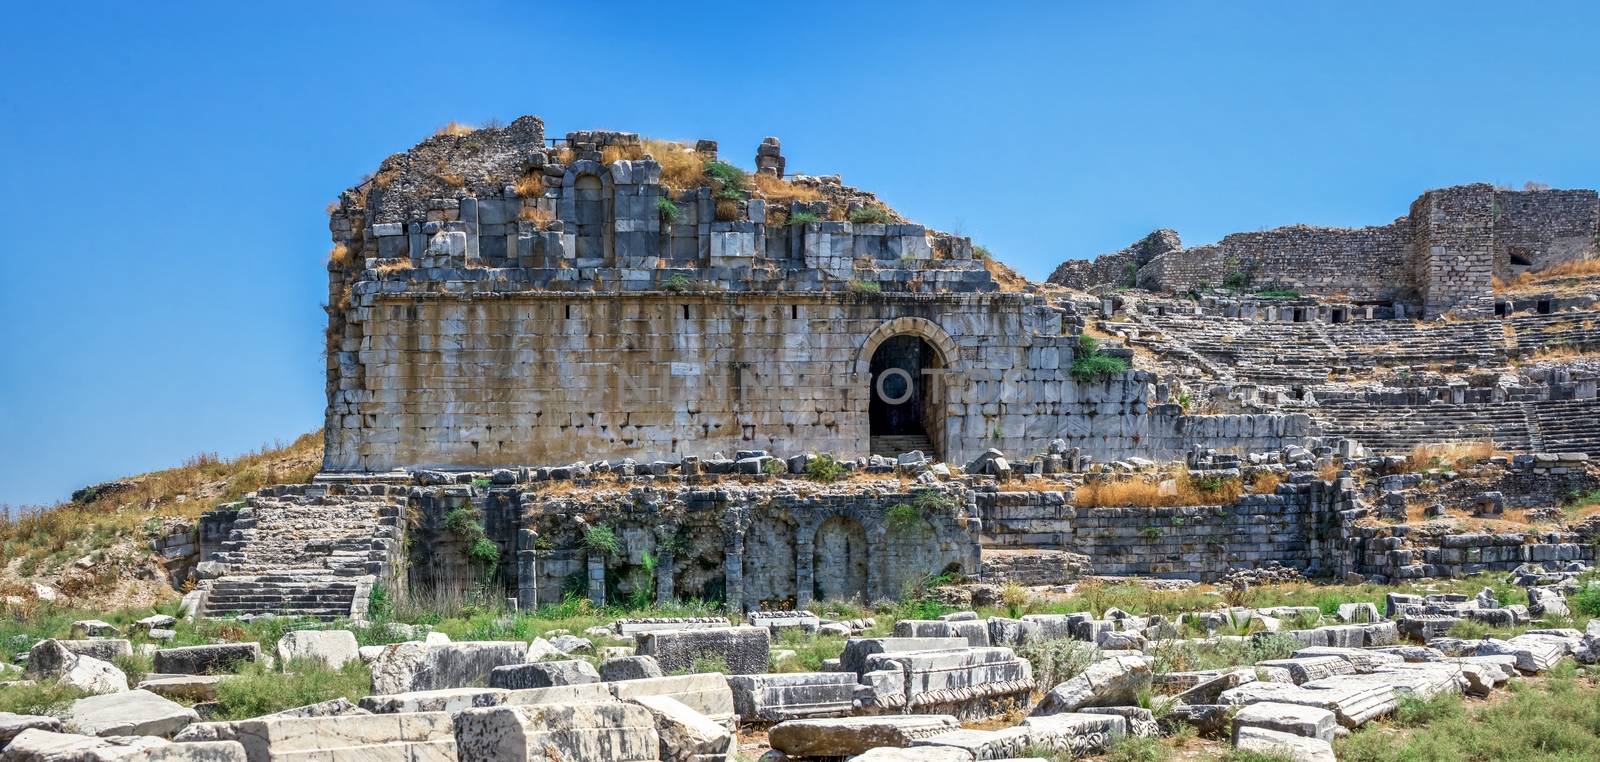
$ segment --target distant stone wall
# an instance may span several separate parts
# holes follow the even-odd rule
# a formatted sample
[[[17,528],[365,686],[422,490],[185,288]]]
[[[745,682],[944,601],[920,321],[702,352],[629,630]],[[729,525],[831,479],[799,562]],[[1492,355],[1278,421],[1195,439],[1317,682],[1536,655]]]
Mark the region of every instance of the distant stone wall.
[[[1358,301],[1386,301],[1409,298],[1413,289],[1406,269],[1408,260],[1409,222],[1400,220],[1385,226],[1360,228],[1324,228],[1299,225],[1265,231],[1230,234],[1215,244],[1195,247],[1155,259],[1139,273],[1140,284],[1172,291],[1205,290],[1235,283],[1247,290],[1274,287],[1328,295],[1341,294]]]
[[[1593,190],[1569,190],[1550,189],[1524,191],[1496,190],[1493,197],[1494,219],[1494,275],[1507,279],[1525,270],[1540,270],[1561,262],[1592,259],[1600,255],[1600,195]]]
[[[1169,229],[1162,229],[1153,232],[1138,242],[1117,252],[1100,256],[1091,260],[1069,259],[1060,264],[1046,280],[1050,283],[1083,290],[1106,286],[1135,286],[1138,270],[1157,257],[1182,248],[1181,241],[1177,233]]]

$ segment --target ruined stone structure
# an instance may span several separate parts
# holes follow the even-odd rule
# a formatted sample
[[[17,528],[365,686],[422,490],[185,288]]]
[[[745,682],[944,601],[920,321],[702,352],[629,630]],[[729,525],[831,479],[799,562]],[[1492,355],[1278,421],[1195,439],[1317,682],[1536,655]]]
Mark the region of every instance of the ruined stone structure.
[[[671,188],[635,134],[578,132],[547,148],[541,121],[527,116],[506,127],[437,136],[384,162],[375,178],[344,193],[332,216],[326,470],[349,472],[532,465],[622,457],[649,460],[759,449],[786,455],[814,451],[851,455],[919,449],[961,463],[991,448],[1034,453],[1056,438],[1104,459],[1139,453],[1176,456],[1195,444],[1275,447],[1310,435],[1306,419],[1272,418],[1227,426],[1184,417],[1155,378],[1134,372],[1087,380],[1071,378],[1081,315],[1036,295],[999,290],[967,239],[900,222],[870,194],[804,177],[820,200],[768,201],[713,178],[696,187]],[[782,171],[774,140],[759,150],[767,177]],[[715,159],[703,140],[696,161]]]
[[[1408,214],[1387,225],[1352,229],[1298,225],[1264,231],[1231,234],[1214,244],[1182,249],[1173,231],[1158,231],[1132,247],[1091,261],[1069,260],[1051,275],[1050,282],[1075,288],[1134,286],[1173,294],[1225,286],[1242,291],[1270,288],[1351,299],[1355,304],[1400,305],[1429,318],[1450,310],[1488,311],[1493,302],[1492,277],[1508,278],[1567,262],[1600,258],[1600,197],[1592,190],[1502,190],[1483,183],[1427,191],[1412,204]]]

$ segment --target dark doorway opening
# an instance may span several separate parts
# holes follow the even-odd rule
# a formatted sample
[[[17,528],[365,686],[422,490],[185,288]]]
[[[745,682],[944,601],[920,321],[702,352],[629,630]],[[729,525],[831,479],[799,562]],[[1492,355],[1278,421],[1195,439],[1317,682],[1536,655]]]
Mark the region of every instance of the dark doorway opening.
[[[1539,299],[1536,304],[1536,310],[1537,314],[1552,314],[1552,302],[1548,299]]]
[[[927,373],[942,368],[943,363],[936,349],[918,336],[901,335],[889,338],[876,348],[870,361],[869,418],[872,453],[889,457],[918,449],[935,458],[940,457],[937,447],[944,431],[944,411],[943,389],[937,373]]]

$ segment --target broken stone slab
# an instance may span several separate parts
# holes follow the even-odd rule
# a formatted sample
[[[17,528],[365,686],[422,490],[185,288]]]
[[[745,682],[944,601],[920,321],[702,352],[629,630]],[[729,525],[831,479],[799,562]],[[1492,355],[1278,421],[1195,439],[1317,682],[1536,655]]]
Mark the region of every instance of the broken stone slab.
[[[913,741],[911,749],[942,748],[957,748],[976,759],[998,759],[1013,758],[1018,754],[1025,753],[1032,745],[1029,730],[1020,726],[988,730],[964,728]]]
[[[1236,738],[1240,728],[1253,727],[1277,731],[1308,738],[1314,738],[1332,743],[1338,724],[1334,713],[1325,709],[1299,704],[1265,701],[1246,705],[1234,715],[1233,727]]]
[[[670,672],[689,671],[699,659],[718,659],[727,665],[727,674],[756,674],[766,672],[771,645],[770,631],[762,627],[742,626],[691,630],[649,632],[637,636],[637,654],[655,657],[663,671]]]
[[[1072,633],[1074,625],[1078,622],[1092,620],[1093,616],[1089,611],[1069,614],[1034,614],[1024,615],[1021,619],[1026,622],[1031,622],[1039,626],[1040,636],[1045,639],[1069,639],[1073,637]]]
[[[302,660],[319,662],[333,669],[339,669],[345,664],[359,659],[359,647],[355,634],[347,630],[300,630],[285,634],[276,644],[278,658],[287,668],[293,661]]]
[[[1293,682],[1298,685],[1331,676],[1354,674],[1357,670],[1351,662],[1337,656],[1313,656],[1309,657],[1257,661],[1257,667],[1280,667],[1288,670]]]
[[[1039,623],[1020,619],[1012,619],[1001,617],[991,617],[986,620],[989,644],[996,646],[1017,647],[1042,638],[1042,628]]]
[[[8,762],[247,762],[243,747],[236,742],[174,743],[152,736],[124,736],[104,738],[32,728],[19,733],[5,749],[0,758]]]
[[[118,693],[87,697],[73,702],[68,709],[67,722],[69,727],[87,735],[106,736],[145,735],[169,738],[189,724],[198,720],[196,711],[146,690],[134,690]]]
[[[1358,624],[1377,623],[1384,619],[1375,604],[1368,602],[1338,604],[1337,617],[1341,622]]]
[[[379,714],[426,712],[444,712],[455,713],[466,709],[502,705],[509,691],[501,688],[451,688],[432,690],[367,696],[360,699],[359,706],[366,711]]]
[[[232,676],[223,675],[151,675],[137,684],[136,689],[149,691],[165,698],[195,703],[215,700],[217,694],[216,685]]]
[[[1316,681],[1302,686],[1286,683],[1257,681],[1224,691],[1219,697],[1219,703],[1243,705],[1265,702],[1276,702],[1298,704],[1326,709],[1333,712],[1341,726],[1355,728],[1373,719],[1394,711],[1398,706],[1398,697],[1393,687],[1387,684],[1363,681],[1358,677],[1342,676]]]
[[[362,709],[345,698],[341,697],[329,700],[287,709],[263,715],[256,719],[281,718],[302,718],[359,715],[371,714],[366,710]]]
[[[79,655],[69,650],[59,641],[48,639],[37,644],[30,650],[26,675],[32,679],[54,678],[63,684],[89,694],[112,694],[128,691],[126,675],[111,663],[88,656]]]
[[[626,656],[605,659],[600,665],[599,672],[602,681],[611,681],[662,677],[663,673],[657,661],[651,656]]]
[[[1325,740],[1305,737],[1261,727],[1243,727],[1235,734],[1234,745],[1237,749],[1286,758],[1292,762],[1337,762],[1331,743]]]
[[[867,670],[867,660],[871,655],[881,653],[957,649],[966,648],[968,644],[965,638],[957,637],[886,637],[882,638],[851,638],[847,640],[840,657],[840,668],[845,671],[861,674]]]
[[[1231,716],[1236,707],[1225,704],[1184,704],[1180,703],[1172,706],[1167,717],[1163,722],[1181,721],[1194,727],[1198,735],[1209,737],[1219,736],[1230,729]]]
[[[734,750],[735,736],[730,730],[672,698],[664,696],[644,696],[631,701],[647,709],[653,718],[660,745],[660,758],[669,762],[713,762],[729,760]]]
[[[1333,657],[1339,658],[1351,664],[1355,672],[1368,672],[1389,665],[1402,663],[1406,660],[1399,655],[1366,649],[1325,646],[1300,649],[1293,654],[1294,658],[1310,658]]]
[[[0,711],[0,750],[3,750],[10,741],[21,732],[32,729],[53,732],[61,732],[62,726],[60,719],[51,716],[29,715]]]
[[[239,664],[261,661],[262,653],[258,642],[227,643],[163,649],[157,651],[154,657],[154,672],[172,674],[232,674]]]
[[[956,637],[963,638],[968,646],[977,647],[990,646],[987,623],[974,619],[970,620],[900,620],[895,622],[893,636],[903,638],[937,638]]]
[[[883,716],[790,720],[774,726],[768,731],[768,741],[773,749],[793,757],[846,757],[863,753],[877,747],[907,748],[915,741],[958,730],[960,726],[955,717],[939,715],[887,715]]]
[[[1253,682],[1257,679],[1255,670],[1250,668],[1240,668],[1226,671],[1209,678],[1204,679],[1173,697],[1175,701],[1185,704],[1216,704],[1219,695],[1224,691],[1249,682]]]
[[[610,692],[616,700],[629,701],[640,697],[658,695],[671,697],[719,723],[733,728],[735,713],[732,694],[725,676],[714,673],[703,673],[601,683],[597,685]],[[590,687],[586,685],[569,687]]]
[[[372,663],[373,689],[377,694],[398,693],[484,685],[495,667],[528,663],[532,649],[530,644],[514,641],[468,641],[429,645],[417,642],[407,642],[386,646],[384,652]]]
[[[1507,640],[1487,638],[1477,642],[1473,651],[1473,655],[1483,656],[1508,655],[1516,657],[1516,667],[1519,671],[1530,674],[1534,674],[1546,671],[1559,663],[1565,654],[1560,644],[1550,640],[1523,635]]]
[[[626,619],[614,622],[613,627],[616,633],[623,637],[633,637],[642,633],[669,630],[715,629],[732,627],[732,622],[726,618],[718,617],[705,617],[703,618],[672,618]]]
[[[1531,616],[1535,618],[1552,617],[1563,617],[1570,616],[1570,611],[1564,597],[1559,590],[1547,587],[1532,587],[1527,589],[1528,607]]]
[[[921,746],[910,748],[878,747],[851,758],[848,762],[973,762],[975,756],[971,751],[953,746]]]
[[[775,723],[793,719],[846,716],[852,712],[857,684],[854,674],[842,672],[802,672],[727,676],[727,682],[732,693],[735,713],[744,721],[757,721]]]
[[[539,688],[600,682],[600,675],[589,662],[580,660],[563,660],[501,666],[493,669],[489,676],[489,687],[494,688],[517,689]]]
[[[121,634],[116,626],[101,620],[80,620],[72,623],[70,630],[71,637],[75,639],[100,638],[112,638]]]
[[[442,712],[399,713],[306,717],[269,716],[240,721],[204,723],[193,732],[180,735],[181,739],[237,741],[243,746],[247,762],[310,762],[317,760],[408,760],[416,762],[445,762],[456,759],[456,747],[450,713]]]
[[[603,760],[618,762],[649,762],[660,759],[660,738],[651,712],[637,703],[595,702],[566,705],[545,704],[522,706],[505,706],[462,711],[454,720],[455,751],[461,762],[544,762],[548,760]]]
[[[759,611],[750,613],[747,620],[750,625],[767,628],[774,636],[784,630],[794,629],[809,633],[817,633],[822,623],[821,618],[810,611]]]
[[[1029,662],[1016,657],[1011,648],[988,647],[940,651],[917,651],[876,654],[867,658],[868,672],[898,671],[903,678],[905,701],[904,706],[913,711],[954,714],[966,718],[984,717],[1000,709],[1008,702],[1025,705],[1035,685]]]
[[[1160,728],[1152,710],[1135,706],[1123,707],[1087,707],[1081,710],[1081,714],[1102,714],[1122,717],[1126,722],[1126,728],[1128,735],[1140,737],[1153,737],[1160,734]]]
[[[1032,716],[1024,719],[1019,727],[1028,732],[1030,749],[1041,748],[1059,754],[1068,754],[1073,758],[1089,756],[1105,751],[1128,733],[1126,718],[1112,714],[1060,713],[1047,716]]]
[[[87,656],[108,662],[112,662],[119,657],[131,656],[133,650],[130,641],[120,638],[93,638],[89,639],[79,639],[57,640],[61,645],[69,651],[82,656]]]
[[[1120,656],[1095,662],[1078,675],[1052,688],[1032,711],[1030,717],[1072,712],[1087,706],[1112,706],[1138,704],[1138,693],[1150,687],[1152,659],[1142,656]]]
[[[531,705],[551,703],[573,704],[616,700],[615,694],[603,683],[586,683],[552,687],[512,690],[505,693],[501,705]]]

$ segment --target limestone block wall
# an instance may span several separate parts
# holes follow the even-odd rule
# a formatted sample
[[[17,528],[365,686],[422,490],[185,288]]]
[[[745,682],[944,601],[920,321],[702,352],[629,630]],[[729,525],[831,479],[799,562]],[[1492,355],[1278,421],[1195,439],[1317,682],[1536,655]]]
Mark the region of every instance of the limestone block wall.
[[[1508,278],[1526,269],[1538,270],[1561,262],[1592,259],[1600,255],[1600,194],[1588,189],[1567,190],[1557,189],[1518,191],[1496,189],[1493,197],[1494,221],[1494,274],[1502,278]]]
[[[1486,183],[1426,192],[1413,203],[1411,210],[1415,276],[1420,294],[1424,316],[1431,317],[1460,306],[1482,312],[1492,311],[1492,281],[1494,262],[1494,189]]]
[[[1281,485],[1274,495],[1245,495],[1232,505],[1165,507],[1074,507],[1069,494],[1049,491],[978,492],[977,504],[984,517],[984,548],[1033,548],[1069,551],[1087,557],[1093,574],[1134,575],[1213,580],[1231,569],[1261,567],[1273,562],[1313,574],[1336,573],[1337,549],[1343,547],[1339,512],[1354,507],[1355,491],[1339,484],[1310,480]]]
[[[1201,290],[1223,286],[1230,275],[1243,278],[1251,289],[1272,286],[1319,294],[1345,294],[1356,301],[1386,301],[1411,298],[1414,288],[1409,266],[1410,222],[1403,218],[1386,226],[1356,228],[1335,228],[1298,225],[1264,231],[1233,233],[1214,243],[1157,257],[1138,272],[1138,285],[1172,291]]]

